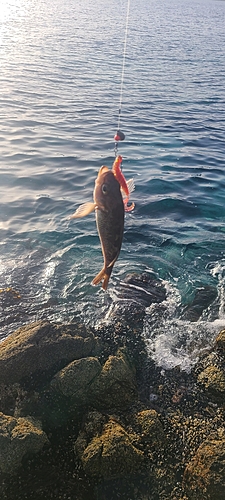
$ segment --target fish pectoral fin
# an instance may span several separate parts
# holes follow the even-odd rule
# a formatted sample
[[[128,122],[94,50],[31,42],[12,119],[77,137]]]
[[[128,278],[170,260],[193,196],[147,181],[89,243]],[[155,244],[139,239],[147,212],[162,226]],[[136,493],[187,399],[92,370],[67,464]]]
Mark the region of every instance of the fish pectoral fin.
[[[95,210],[96,206],[97,206],[96,203],[91,202],[87,202],[79,206],[75,213],[68,218],[72,219],[77,218],[84,217],[88,215]]]
[[[106,272],[104,266],[103,268],[96,276],[92,281],[93,286],[94,285],[98,285],[101,281],[103,281],[102,286],[103,289],[106,290],[108,285],[109,280],[111,272],[108,275]]]

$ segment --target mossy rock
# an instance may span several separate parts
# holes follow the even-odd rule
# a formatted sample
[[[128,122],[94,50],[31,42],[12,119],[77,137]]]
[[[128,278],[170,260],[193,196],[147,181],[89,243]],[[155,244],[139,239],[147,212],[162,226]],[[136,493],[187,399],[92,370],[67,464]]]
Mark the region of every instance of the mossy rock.
[[[217,398],[219,397],[219,398],[225,395],[225,374],[223,370],[213,365],[205,368],[198,376],[198,382],[202,384],[205,388],[208,391],[214,396]]]
[[[83,402],[88,399],[88,391],[92,382],[98,376],[101,371],[102,367],[99,361],[96,357],[89,357],[85,358],[82,358],[78,360],[75,360],[69,364],[55,375],[51,382],[50,386],[54,391],[58,392],[64,396],[73,399],[79,400]]]
[[[0,471],[4,473],[11,474],[15,473],[18,468],[21,464],[22,460],[27,453],[31,454],[36,453],[42,449],[44,445],[48,442],[48,438],[41,428],[40,423],[30,418],[16,418],[0,413]]]
[[[8,415],[14,416],[14,413],[16,405],[19,395],[22,391],[22,389],[19,384],[14,384],[10,386],[3,384],[0,383],[0,412],[4,413]]]
[[[93,402],[93,406],[98,409],[108,409],[112,408],[117,409],[124,409],[131,405],[138,398],[135,374],[136,373],[134,368],[127,357],[125,349],[119,349],[116,356],[109,356],[102,368],[101,372],[92,383],[91,387]]]
[[[104,478],[106,480],[113,478],[128,476],[139,472],[143,462],[143,452],[134,446],[133,442],[134,436],[130,435],[118,422],[110,418],[108,422],[103,425],[103,429],[101,434],[93,437],[86,446],[85,435],[79,436],[79,437],[75,445],[75,451],[79,454],[85,473],[92,477]]]
[[[95,339],[92,333],[82,324],[66,325],[54,324],[47,321],[39,321],[18,329],[0,344],[0,382],[8,385],[22,380],[28,383],[34,383],[34,374],[39,383],[42,378],[46,383],[46,378],[50,377],[60,369],[73,360],[91,355],[95,345]]]
[[[192,460],[190,461],[185,470],[183,484],[184,488],[188,495],[188,499],[192,500],[224,500],[225,496],[225,439],[219,440],[207,440],[200,446]]]
[[[129,361],[124,350],[119,350],[116,356],[110,356],[102,367],[97,357],[88,357],[73,361],[55,375],[49,385],[46,391],[46,403],[44,411],[45,417],[51,426],[63,425],[68,419],[77,417],[80,412],[91,407],[96,410],[100,410],[116,409],[123,410],[130,406],[137,398],[137,392],[135,375],[135,371]]]
[[[152,444],[150,445],[156,448],[162,445],[165,441],[165,436],[164,432],[163,427],[159,419],[159,417],[156,411],[152,409],[148,409],[142,411],[137,414],[135,420],[139,430],[138,434],[142,442]]]
[[[225,355],[225,330],[222,330],[219,334],[216,339],[216,346],[219,351],[224,355]]]

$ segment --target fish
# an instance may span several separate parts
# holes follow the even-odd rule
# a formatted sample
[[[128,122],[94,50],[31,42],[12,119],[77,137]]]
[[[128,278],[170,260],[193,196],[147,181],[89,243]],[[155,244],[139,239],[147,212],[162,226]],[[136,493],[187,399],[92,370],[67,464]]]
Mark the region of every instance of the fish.
[[[103,291],[107,289],[109,280],[115,263],[119,256],[122,244],[124,228],[124,204],[119,183],[114,174],[108,167],[102,166],[99,171],[95,184],[93,196],[94,201],[85,203],[79,206],[75,213],[69,219],[83,217],[95,211],[97,228],[100,240],[104,262],[103,267],[99,273],[95,277],[92,281],[92,285],[97,285],[102,282]]]
[[[118,155],[115,160],[112,167],[112,172],[113,172],[121,187],[122,192],[124,197],[124,203],[125,211],[128,212],[134,209],[135,206],[134,201],[129,207],[128,204],[130,194],[135,188],[134,182],[132,178],[128,181],[127,182],[123,174],[120,166],[123,160],[121,155]]]

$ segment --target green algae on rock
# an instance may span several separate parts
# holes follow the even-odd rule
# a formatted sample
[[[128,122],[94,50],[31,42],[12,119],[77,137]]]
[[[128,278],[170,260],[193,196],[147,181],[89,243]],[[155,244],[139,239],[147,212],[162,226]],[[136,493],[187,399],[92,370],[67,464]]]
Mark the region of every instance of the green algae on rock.
[[[129,361],[125,350],[118,350],[117,356],[109,356],[102,367],[97,357],[88,357],[73,361],[55,375],[46,390],[47,400],[45,407],[45,415],[50,426],[60,426],[73,416],[74,419],[79,415],[80,411],[84,411],[91,407],[96,410],[103,409],[107,411],[113,408],[121,411],[127,408],[137,400],[137,389],[135,377],[135,370],[133,366]]]

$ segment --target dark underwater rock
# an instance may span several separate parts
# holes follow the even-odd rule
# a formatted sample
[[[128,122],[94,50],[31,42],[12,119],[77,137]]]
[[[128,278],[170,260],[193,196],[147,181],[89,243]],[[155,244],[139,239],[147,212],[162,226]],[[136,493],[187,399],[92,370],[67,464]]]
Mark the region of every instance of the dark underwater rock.
[[[13,474],[20,465],[23,458],[27,453],[36,453],[48,442],[48,438],[41,428],[40,422],[35,421],[30,418],[16,418],[0,413],[0,471],[4,473]]]
[[[124,282],[120,282],[118,295],[121,299],[133,302],[140,305],[144,307],[149,307],[153,303],[160,303],[166,299],[166,290],[164,285],[162,281],[156,278],[154,274],[146,273],[138,274],[132,273],[125,276]]]
[[[23,380],[29,382],[34,374],[37,374],[37,380],[51,376],[61,368],[73,360],[88,356],[91,354],[95,346],[95,340],[93,334],[86,329],[84,325],[76,324],[70,326],[39,321],[18,329],[0,344],[0,379],[2,383],[9,384]]]
[[[206,286],[203,286],[197,289],[193,300],[191,304],[187,305],[183,310],[182,315],[182,319],[190,321],[197,321],[205,310],[213,303],[217,296],[217,289],[210,285]]]
[[[145,314],[145,309],[154,303],[157,304],[161,304],[166,298],[166,290],[162,281],[156,278],[153,274],[147,273],[138,274],[134,273],[126,275],[125,279],[118,284],[115,289],[116,299],[110,302],[106,318],[103,318],[103,323],[105,321],[113,323],[115,327],[122,330],[128,328],[140,331],[142,327]]]

